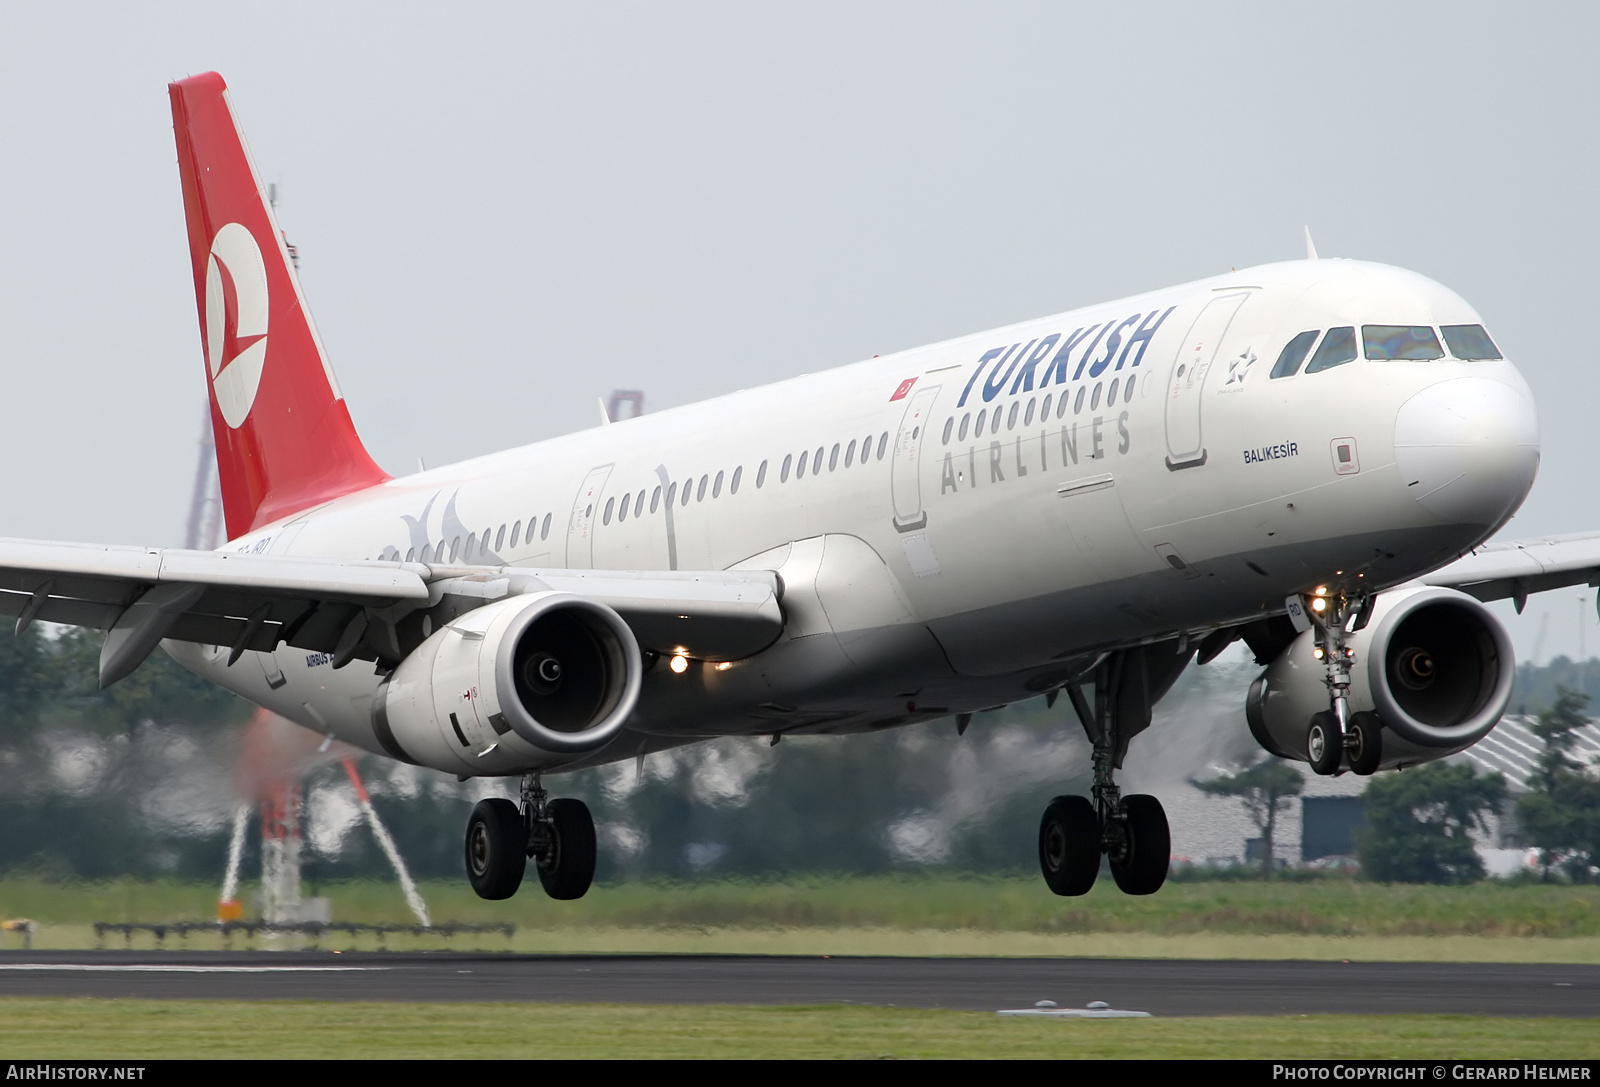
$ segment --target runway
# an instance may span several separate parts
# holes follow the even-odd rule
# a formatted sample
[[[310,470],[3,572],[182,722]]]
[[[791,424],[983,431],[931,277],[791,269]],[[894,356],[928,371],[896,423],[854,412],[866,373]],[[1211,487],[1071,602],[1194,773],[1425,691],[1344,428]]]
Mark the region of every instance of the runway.
[[[1600,1017],[1600,965],[974,958],[527,955],[452,953],[216,953],[105,951],[101,952],[0,952],[0,997],[136,997],[153,999],[792,1005],[849,1004],[992,1011],[1052,1000],[1064,1008],[1105,1000],[1114,1008],[1147,1011],[1159,1016],[1337,1014],[1458,1014],[1504,1016]]]

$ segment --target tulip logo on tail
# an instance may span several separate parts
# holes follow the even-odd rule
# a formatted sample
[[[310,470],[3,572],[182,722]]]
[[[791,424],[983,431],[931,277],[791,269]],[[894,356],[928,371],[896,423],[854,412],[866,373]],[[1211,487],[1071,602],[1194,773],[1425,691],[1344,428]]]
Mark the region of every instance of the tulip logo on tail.
[[[269,298],[266,270],[261,252],[249,229],[233,221],[217,231],[211,246],[206,285],[206,339],[209,370],[218,407],[228,427],[237,429],[249,414],[259,387],[266,354]]]

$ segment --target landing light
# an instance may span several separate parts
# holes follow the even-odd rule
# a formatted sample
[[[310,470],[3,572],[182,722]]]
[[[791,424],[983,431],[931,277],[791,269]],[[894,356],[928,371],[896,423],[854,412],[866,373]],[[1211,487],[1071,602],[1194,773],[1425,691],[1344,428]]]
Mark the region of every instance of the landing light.
[[[672,657],[669,664],[670,669],[675,673],[682,674],[687,670],[688,664],[687,658],[680,654]]]
[[[1326,610],[1327,606],[1327,600],[1321,597],[1312,599],[1311,606],[1314,611],[1320,613]]]

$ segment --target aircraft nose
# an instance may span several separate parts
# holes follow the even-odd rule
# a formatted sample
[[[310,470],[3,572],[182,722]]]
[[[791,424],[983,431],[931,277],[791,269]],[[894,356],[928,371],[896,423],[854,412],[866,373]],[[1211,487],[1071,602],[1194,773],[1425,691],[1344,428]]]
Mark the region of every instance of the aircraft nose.
[[[1399,409],[1395,425],[1395,457],[1408,493],[1425,508],[1449,522],[1498,526],[1513,514],[1531,488],[1538,464],[1540,449],[1536,409],[1526,392],[1502,381],[1484,378],[1457,378],[1442,381],[1414,395]]]

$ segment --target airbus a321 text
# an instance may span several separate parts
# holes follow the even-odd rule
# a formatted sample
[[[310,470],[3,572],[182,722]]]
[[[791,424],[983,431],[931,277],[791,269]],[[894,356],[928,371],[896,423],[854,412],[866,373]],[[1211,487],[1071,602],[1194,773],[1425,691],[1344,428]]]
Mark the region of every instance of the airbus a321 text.
[[[595,828],[582,802],[548,797],[542,776],[626,759],[715,736],[859,733],[953,717],[1031,697],[1063,695],[1094,746],[1093,797],[1059,796],[1043,814],[1038,848],[1045,881],[1060,895],[1087,892],[1105,855],[1122,890],[1145,895],[1160,888],[1170,863],[1168,822],[1155,796],[1121,794],[1115,781],[1133,740],[1182,670],[1242,638],[1265,667],[1242,711],[1264,749],[1330,773],[1407,767],[1463,750],[1493,729],[1508,701],[1514,666],[1507,634],[1482,602],[1600,578],[1600,549],[1590,538],[1483,547],[1529,493],[1539,460],[1538,422],[1527,385],[1466,301],[1426,277],[1374,263],[1312,259],[1267,265],[903,352],[401,478],[382,472],[357,437],[219,75],[202,74],[169,87],[229,543],[215,552],[0,540],[0,613],[105,629],[101,683],[125,677],[159,644],[190,670],[296,722],[375,753],[459,775],[521,777],[521,803],[487,799],[471,813],[464,845],[469,881],[488,899],[514,894],[530,860],[551,896],[581,897],[595,871]]]

